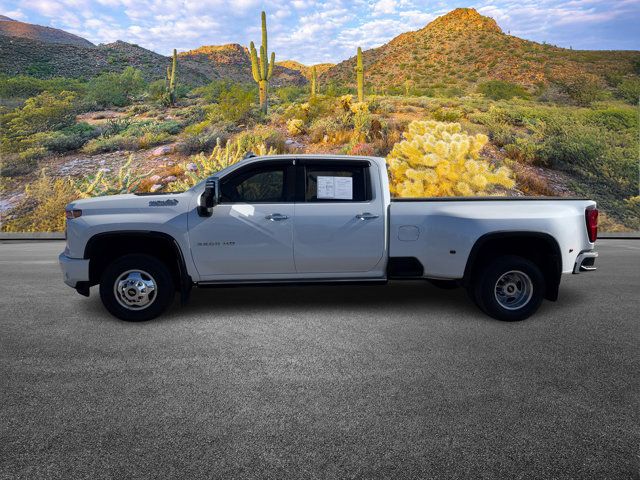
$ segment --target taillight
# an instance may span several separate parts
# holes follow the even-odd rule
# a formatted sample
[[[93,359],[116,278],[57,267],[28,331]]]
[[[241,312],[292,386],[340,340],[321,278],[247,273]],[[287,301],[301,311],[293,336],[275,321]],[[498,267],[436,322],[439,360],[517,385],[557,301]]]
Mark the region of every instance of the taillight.
[[[586,224],[589,240],[592,244],[597,240],[598,223],[598,211],[596,207],[591,207],[586,209],[585,214]]]
[[[66,219],[72,219],[80,217],[82,214],[82,210],[78,209],[73,209],[71,210],[65,210],[65,213]]]

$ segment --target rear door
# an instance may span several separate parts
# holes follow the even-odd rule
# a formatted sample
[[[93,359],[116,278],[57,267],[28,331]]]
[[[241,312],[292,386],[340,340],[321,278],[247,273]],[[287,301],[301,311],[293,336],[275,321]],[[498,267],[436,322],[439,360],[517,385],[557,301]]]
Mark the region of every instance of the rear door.
[[[295,168],[291,160],[281,161],[257,162],[234,171],[220,179],[220,203],[214,207],[212,217],[199,217],[194,209],[190,214],[189,225],[193,259],[200,275],[203,280],[230,279],[254,279],[267,278],[271,275],[295,274],[293,251],[293,231]]]
[[[372,167],[368,161],[313,160],[300,160],[297,166],[297,196],[295,208],[294,235],[294,255],[296,270],[299,274],[330,273],[343,274],[369,272],[376,269],[383,257],[385,246],[385,221],[383,202],[378,186],[372,184],[370,171]]]

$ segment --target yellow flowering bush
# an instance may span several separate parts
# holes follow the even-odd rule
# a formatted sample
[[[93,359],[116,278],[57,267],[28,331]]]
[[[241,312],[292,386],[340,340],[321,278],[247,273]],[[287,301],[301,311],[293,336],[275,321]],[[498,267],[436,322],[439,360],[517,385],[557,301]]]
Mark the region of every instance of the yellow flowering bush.
[[[287,130],[289,134],[293,136],[301,135],[305,132],[304,125],[304,121],[300,119],[294,118],[287,121]]]
[[[460,123],[448,123],[433,121],[414,121],[409,124],[403,140],[395,145],[387,158],[387,162],[390,176],[390,188],[392,196],[405,197],[423,197],[487,195],[497,186],[512,188],[514,184],[511,171],[507,167],[493,168],[488,161],[480,159],[480,152],[488,140],[487,136],[480,134],[472,136],[462,132]]]

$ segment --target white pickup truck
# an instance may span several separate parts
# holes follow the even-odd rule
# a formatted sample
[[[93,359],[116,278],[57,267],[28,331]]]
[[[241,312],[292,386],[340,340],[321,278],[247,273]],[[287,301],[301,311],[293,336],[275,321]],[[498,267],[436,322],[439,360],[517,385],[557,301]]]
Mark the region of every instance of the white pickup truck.
[[[107,310],[122,320],[137,321],[155,318],[171,305],[177,291],[185,303],[192,286],[203,287],[230,284],[385,282],[398,279],[425,279],[443,288],[463,286],[480,309],[494,318],[509,321],[526,319],[536,311],[544,298],[556,301],[562,273],[576,273],[594,270],[598,212],[594,201],[562,198],[507,198],[503,197],[391,199],[385,162],[383,158],[342,156],[283,155],[246,158],[182,193],[154,194],[129,194],[80,200],[67,205],[66,248],[59,258],[65,282],[87,297],[91,286],[100,284],[100,296]]]

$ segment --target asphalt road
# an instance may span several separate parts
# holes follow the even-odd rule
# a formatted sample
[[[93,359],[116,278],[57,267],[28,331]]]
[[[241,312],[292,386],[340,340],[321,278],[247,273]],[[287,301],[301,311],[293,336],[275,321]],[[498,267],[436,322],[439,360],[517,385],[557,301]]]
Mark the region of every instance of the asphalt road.
[[[396,478],[615,479],[640,478],[639,326],[640,240],[600,241],[597,273],[564,277],[558,303],[545,302],[536,317],[520,323],[502,323],[481,315],[461,291],[442,291],[423,283],[397,283],[386,286],[226,288],[195,291],[187,308],[176,307],[154,322],[127,325],[104,312],[95,288],[88,300],[64,285],[55,259],[62,242],[0,243],[0,435],[0,479],[12,478]]]

